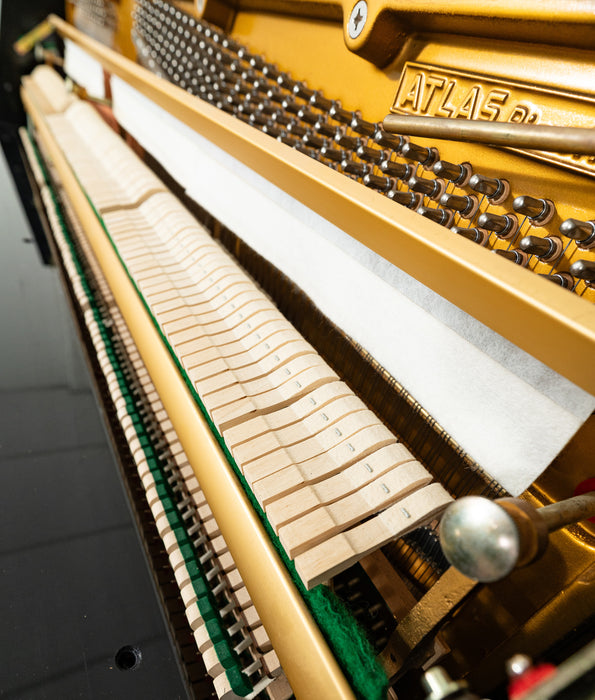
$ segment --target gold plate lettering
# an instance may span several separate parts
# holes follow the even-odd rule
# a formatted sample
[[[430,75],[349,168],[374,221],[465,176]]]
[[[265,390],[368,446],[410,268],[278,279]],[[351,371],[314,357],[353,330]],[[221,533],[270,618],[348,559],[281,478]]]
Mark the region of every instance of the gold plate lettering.
[[[499,78],[414,62],[406,62],[391,112],[462,119],[542,124],[565,126],[595,127],[595,98]],[[522,149],[507,149],[591,176],[595,176],[595,156],[562,154]]]

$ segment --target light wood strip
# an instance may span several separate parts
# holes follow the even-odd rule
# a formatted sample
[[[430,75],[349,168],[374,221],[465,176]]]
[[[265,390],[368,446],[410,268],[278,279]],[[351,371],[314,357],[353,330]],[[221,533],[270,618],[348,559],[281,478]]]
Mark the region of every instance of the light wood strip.
[[[376,549],[416,528],[428,523],[442,512],[453,500],[440,484],[431,484],[395,504],[383,512],[349,531],[335,536],[296,557],[295,564],[302,580],[308,589],[333,577]]]

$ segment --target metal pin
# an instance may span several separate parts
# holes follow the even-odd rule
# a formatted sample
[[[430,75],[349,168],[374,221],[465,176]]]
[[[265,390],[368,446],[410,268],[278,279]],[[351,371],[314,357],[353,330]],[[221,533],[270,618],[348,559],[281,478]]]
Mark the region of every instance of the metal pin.
[[[387,484],[382,483],[381,486],[382,490],[387,494],[390,493],[390,489],[385,485]]]
[[[421,201],[421,195],[412,192],[408,192],[400,191],[395,189],[389,192],[386,196],[394,201],[410,209],[416,209]]]
[[[400,509],[404,516],[409,519],[411,516],[407,509],[406,509],[402,507]]]
[[[314,91],[310,99],[310,103],[315,107],[328,113],[333,105],[333,101],[327,98],[319,91]]]
[[[579,260],[570,265],[570,273],[574,276],[584,281],[589,284],[595,284],[595,262],[587,260]]]
[[[364,467],[368,472],[372,473],[373,471],[372,467],[367,463],[364,463]]]
[[[493,231],[499,237],[503,239],[507,239],[511,238],[515,235],[518,228],[518,221],[514,215],[500,215],[492,213],[484,213],[479,216],[477,223],[479,228],[485,229],[489,231]]]
[[[566,272],[558,272],[560,273],[545,274],[538,275],[558,285],[563,288],[568,289],[573,289],[575,282],[573,276]]]
[[[408,137],[396,134],[391,134],[379,128],[374,135],[374,141],[379,145],[383,147],[389,148],[396,152],[400,153],[403,146],[409,141]]]
[[[494,249],[493,252],[502,257],[514,263],[524,267],[528,261],[528,256],[525,252],[517,250],[512,250]]]
[[[341,431],[337,428],[335,428],[334,431],[337,436],[342,436],[342,435]]]
[[[514,199],[513,204],[513,210],[528,217],[534,225],[542,225],[548,222],[552,218],[556,208],[550,200],[533,198],[529,196],[519,196]]]
[[[475,174],[469,179],[469,186],[474,190],[485,195],[494,203],[500,203],[507,197],[510,190],[508,182],[504,179],[492,178],[486,176]]]
[[[347,445],[348,449],[352,452],[355,452],[355,448],[354,447],[351,443],[347,443]]]
[[[363,183],[365,186],[377,189],[383,192],[389,191],[392,187],[394,181],[387,177],[383,177],[371,174],[366,174],[363,179]]]
[[[328,421],[329,420],[328,416],[324,413],[322,413],[321,416],[324,421]]]
[[[440,201],[441,205],[457,211],[464,218],[471,219],[477,211],[478,205],[478,199],[472,195],[465,195],[461,196],[450,193],[446,193],[441,196]]]
[[[439,160],[434,165],[432,169],[437,176],[450,181],[458,185],[463,186],[467,184],[472,174],[470,163],[454,164],[444,160]]]
[[[521,239],[519,245],[522,250],[531,255],[534,255],[545,262],[550,262],[554,260],[560,255],[562,248],[562,243],[560,238],[556,236],[542,238],[537,236],[526,236]]]
[[[328,138],[334,139],[337,131],[337,127],[329,124],[321,117],[314,127],[316,132],[318,132],[324,136]]]
[[[451,231],[476,243],[483,245],[485,244],[489,236],[485,230],[480,229],[476,227],[468,228],[455,226],[451,227]]]
[[[307,123],[311,125],[315,125],[320,119],[320,115],[312,111],[307,108],[301,108],[297,114],[298,118]]]
[[[378,164],[379,163],[386,159],[386,154],[382,150],[363,145],[361,145],[356,149],[356,154],[360,159],[365,160],[369,162]]]
[[[590,220],[585,221],[569,218],[562,223],[559,228],[561,234],[574,240],[576,240],[578,245],[582,248],[587,249],[595,246],[595,222]]]
[[[354,113],[350,111],[342,109],[339,103],[334,103],[329,112],[329,117],[335,120],[349,125],[354,117]]]
[[[453,212],[443,209],[434,209],[422,206],[417,209],[418,213],[427,218],[441,225],[449,227],[452,223],[453,219]]]
[[[345,153],[343,150],[327,146],[323,146],[320,150],[320,157],[327,158],[335,162],[342,162],[345,158]]]
[[[382,161],[379,166],[381,170],[391,177],[395,177],[399,179],[406,180],[410,178],[413,174],[413,169],[410,165],[392,161],[387,159]]]
[[[351,128],[358,133],[368,136],[373,136],[377,129],[377,124],[372,122],[367,121],[363,119],[357,115],[354,115],[350,123]]]
[[[341,162],[341,167],[343,171],[349,174],[355,175],[362,178],[371,170],[370,166],[363,163],[359,163],[345,159]]]
[[[401,152],[404,157],[410,160],[418,162],[423,166],[429,168],[433,166],[439,157],[437,149],[433,148],[428,148],[409,142],[402,147]]]
[[[412,176],[407,183],[409,187],[412,191],[422,193],[432,199],[438,199],[444,192],[445,186],[443,181],[437,179],[433,180],[427,179],[417,176]]]
[[[360,145],[362,140],[358,137],[348,135],[338,132],[335,136],[335,141],[341,146],[348,149],[352,150],[356,150]]]

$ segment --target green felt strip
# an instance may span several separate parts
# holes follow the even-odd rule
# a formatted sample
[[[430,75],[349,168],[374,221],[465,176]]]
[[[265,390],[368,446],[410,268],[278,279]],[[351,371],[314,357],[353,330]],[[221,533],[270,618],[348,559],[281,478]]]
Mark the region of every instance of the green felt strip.
[[[221,435],[212,421],[195,388],[166,337],[163,333],[149,306],[122,258],[102,218],[80,182],[79,185],[84,193],[130,281],[137,293],[148,314],[200,410],[265,528],[269,537],[287,568],[297,588],[302,596],[339,662],[355,693],[362,700],[382,700],[386,698],[388,681],[384,670],[377,660],[372,646],[361,627],[337,596],[326,586],[320,585],[309,591],[304,586],[291,559],[287,555],[276,534],[247,482],[228,449]],[[230,674],[228,678],[231,684]]]
[[[132,414],[135,431],[144,453],[159,496],[170,525],[175,535],[197,597],[197,606],[206,625],[218,659],[225,671],[232,690],[238,695],[244,697],[252,692],[253,687],[241,669],[241,662],[233,647],[219,613],[218,605],[213,596],[204,571],[198,561],[198,556],[184,527],[171,489],[162,470],[142,420],[134,410],[135,402],[132,397],[130,387],[124,378],[125,374],[118,360],[118,354],[114,349],[112,336],[104,324],[103,318],[88,284],[82,284],[84,289],[103,341],[106,347],[106,354],[117,378],[120,391],[125,400],[128,412]],[[65,224],[59,203],[51,185],[48,181],[47,172],[43,172],[64,237],[69,247],[73,262],[81,281],[85,279],[83,269]]]

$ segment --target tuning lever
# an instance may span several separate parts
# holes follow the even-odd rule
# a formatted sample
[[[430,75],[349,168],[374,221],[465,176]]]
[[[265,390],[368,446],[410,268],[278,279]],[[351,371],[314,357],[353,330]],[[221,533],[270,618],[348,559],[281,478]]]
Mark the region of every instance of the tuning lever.
[[[443,551],[449,562],[462,573],[472,579],[483,582],[497,581],[505,577],[515,568],[529,564],[543,553],[548,541],[548,534],[565,526],[595,516],[595,490],[542,508],[536,508],[524,501],[514,498],[505,498],[494,501],[476,496],[461,497],[447,509],[442,519],[440,529],[440,539]]]

